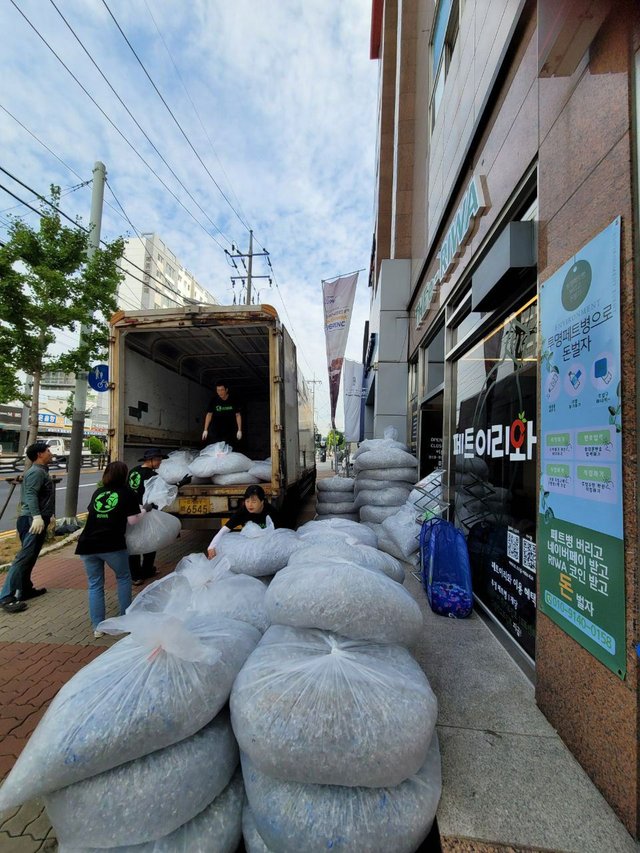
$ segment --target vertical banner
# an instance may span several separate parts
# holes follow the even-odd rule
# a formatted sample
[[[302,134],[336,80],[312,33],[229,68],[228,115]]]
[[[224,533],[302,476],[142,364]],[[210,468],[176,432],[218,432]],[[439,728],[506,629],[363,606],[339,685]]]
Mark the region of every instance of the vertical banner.
[[[355,273],[322,283],[325,332],[331,408],[331,416],[332,426],[335,430],[335,415],[340,383],[340,377],[347,341],[358,275],[358,271]]]
[[[363,365],[357,362],[345,359],[344,364],[344,383],[343,387],[344,405],[345,441],[350,442],[361,442],[361,404],[363,389]]]
[[[540,393],[541,409],[541,484],[538,523],[538,542],[541,610],[575,640],[622,679],[626,673],[621,416],[620,221],[619,217],[543,284],[540,291],[541,349]]]

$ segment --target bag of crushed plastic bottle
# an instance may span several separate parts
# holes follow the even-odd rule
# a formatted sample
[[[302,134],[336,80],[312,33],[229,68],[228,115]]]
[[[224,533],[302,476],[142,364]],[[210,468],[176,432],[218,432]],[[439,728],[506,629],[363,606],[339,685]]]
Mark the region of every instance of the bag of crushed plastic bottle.
[[[189,737],[208,723],[225,704],[238,671],[259,640],[261,632],[244,622],[192,613],[183,620],[164,614],[139,612],[106,620],[98,627],[108,633],[130,633],[74,675],[58,692],[0,789],[0,811],[98,774]]]
[[[332,492],[353,492],[355,480],[351,478],[335,476],[330,478],[325,478],[317,481],[316,486],[317,493]]]
[[[437,737],[434,732],[425,762],[418,771],[396,786],[381,788],[305,784],[275,779],[262,772],[243,753],[242,767],[249,807],[243,815],[243,831],[253,839],[257,836],[265,846],[248,847],[249,851],[276,850],[280,853],[325,853],[329,850],[375,853],[414,853],[429,834],[437,809],[442,789],[440,756]]]
[[[179,535],[181,528],[181,521],[176,517],[161,510],[152,510],[145,513],[141,519],[135,524],[127,526],[125,538],[128,551],[130,555],[140,555],[154,552],[172,543]]]
[[[155,476],[148,479],[145,484],[142,504],[153,503],[161,510],[169,506],[176,500],[178,493],[178,486],[167,483],[161,476]]]
[[[313,566],[323,560],[330,559],[337,562],[345,562],[354,563],[367,568],[376,569],[399,583],[404,583],[405,572],[400,562],[391,556],[382,552],[376,548],[359,543],[356,539],[347,539],[331,543],[316,543],[307,545],[294,552],[289,559],[288,566],[305,565]]]
[[[367,505],[360,507],[359,514],[361,522],[372,522],[380,524],[387,518],[395,514],[398,510],[398,506],[387,506],[387,507]]]
[[[45,805],[59,842],[73,846],[111,847],[143,843],[167,835],[200,813],[221,793],[231,780],[239,760],[238,748],[231,727],[228,712],[225,708],[206,726],[194,735],[169,746],[90,778],[45,795]]]
[[[380,447],[362,454],[354,461],[354,469],[356,472],[365,471],[371,469],[383,470],[389,468],[405,468],[409,467],[416,468],[418,463],[416,457],[401,448],[395,447]]]
[[[268,847],[258,832],[254,817],[247,801],[245,801],[242,818],[242,832],[246,853],[273,853],[272,848]]]
[[[394,506],[398,508],[404,504],[411,490],[395,485],[387,488],[381,488],[373,490],[360,490],[355,500],[355,506],[359,508],[365,506],[370,506],[389,507]]]
[[[418,519],[421,513],[416,507],[412,508],[405,505],[397,512],[383,521],[382,525],[385,536],[392,540],[405,560],[418,551],[419,547],[419,539],[422,521]]]
[[[290,556],[299,545],[298,537],[294,531],[287,529],[275,529],[272,519],[267,516],[265,529],[252,522],[248,522],[239,533],[232,532],[221,538],[217,546],[217,553],[228,560],[234,572],[258,577],[272,575],[286,565]]]
[[[176,484],[189,474],[189,466],[195,455],[190,451],[180,450],[170,452],[167,459],[162,461],[157,471],[158,475],[167,482],[172,484]]]
[[[299,527],[297,531],[298,538],[306,545],[315,542],[322,542],[344,540],[351,537],[362,543],[375,547],[377,543],[375,535],[371,530],[358,522],[339,518],[332,518],[310,521]]]
[[[239,769],[223,792],[206,808],[194,818],[181,826],[173,832],[157,840],[141,844],[114,847],[109,849],[109,853],[235,853],[242,836],[242,814],[244,799],[244,788],[241,773]],[[104,848],[86,847],[74,847],[60,844],[57,853],[104,853]]]
[[[375,787],[397,785],[418,771],[425,761],[437,717],[437,701],[420,666],[405,647],[351,640],[323,631],[272,625],[237,677],[230,698],[232,726],[241,749],[260,770],[277,778],[308,783]]]
[[[249,469],[248,473],[260,481],[266,482],[271,481],[272,475],[272,461],[270,457],[263,461],[254,461]]]
[[[212,479],[214,485],[219,485],[223,486],[228,485],[234,485],[255,484],[260,482],[259,478],[248,473],[250,472],[242,471],[237,473],[215,474]]]
[[[229,474],[241,472],[248,472],[254,463],[248,457],[241,453],[234,452],[232,447],[222,442],[206,446],[201,452],[191,463],[189,467],[189,473],[199,477],[211,477],[218,474]]]
[[[344,501],[335,503],[319,502],[316,506],[316,511],[319,516],[327,515],[332,517],[337,515],[348,514],[355,514],[357,511],[357,506],[352,499],[351,501],[347,502]]]
[[[301,628],[315,628],[334,632],[349,639],[385,643],[397,643],[410,647],[414,645],[422,628],[423,620],[419,606],[406,589],[376,569],[363,567],[351,562],[337,562],[327,559],[313,565],[286,567],[274,578],[266,592],[265,607],[271,623]]]
[[[196,552],[182,558],[177,565],[175,571],[178,575],[184,574],[188,579],[192,588],[197,591],[203,591],[219,580],[233,576],[229,561],[217,557],[211,560],[204,553]]]

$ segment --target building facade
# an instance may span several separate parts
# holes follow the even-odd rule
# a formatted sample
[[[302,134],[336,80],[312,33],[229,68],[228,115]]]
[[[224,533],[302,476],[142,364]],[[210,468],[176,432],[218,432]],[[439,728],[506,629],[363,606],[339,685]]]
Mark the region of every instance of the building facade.
[[[392,422],[419,456],[421,475],[443,468],[450,517],[466,534],[478,607],[535,682],[540,707],[635,838],[640,830],[638,798],[638,595],[637,409],[638,350],[638,162],[640,63],[640,8],[637,3],[587,0],[373,0],[371,56],[380,62],[378,161],[371,308],[365,364],[369,377],[367,434],[378,436]]]
[[[157,234],[146,233],[138,237],[127,239],[120,266],[124,279],[119,286],[117,299],[119,307],[125,310],[134,310],[160,308],[169,308],[194,302],[213,304],[217,301],[193,276],[179,261]]]

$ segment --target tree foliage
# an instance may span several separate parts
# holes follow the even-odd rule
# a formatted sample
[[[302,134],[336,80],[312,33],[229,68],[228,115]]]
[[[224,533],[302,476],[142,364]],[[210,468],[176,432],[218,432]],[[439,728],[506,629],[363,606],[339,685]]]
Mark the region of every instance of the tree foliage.
[[[0,247],[0,403],[20,398],[18,370],[34,376],[30,435],[36,433],[40,382],[43,371],[76,372],[88,369],[91,363],[104,355],[108,341],[107,319],[116,309],[116,294],[121,275],[117,263],[123,252],[124,242],[119,238],[99,249],[88,259],[89,235],[78,219],[75,227],[63,225],[59,211],[60,188],[51,186],[51,204],[42,203],[38,230],[18,218],[12,218],[6,244]],[[83,333],[78,345],[63,352],[53,352],[52,345],[61,338],[61,333],[77,333],[82,325]]]
[[[332,449],[335,447],[340,448],[344,446],[345,442],[344,434],[338,430],[331,429],[327,436],[326,445],[328,449]]]

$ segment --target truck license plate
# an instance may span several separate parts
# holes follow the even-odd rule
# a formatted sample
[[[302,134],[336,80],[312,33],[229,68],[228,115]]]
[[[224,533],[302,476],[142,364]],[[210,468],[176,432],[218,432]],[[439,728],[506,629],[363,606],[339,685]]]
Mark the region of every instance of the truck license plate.
[[[200,515],[209,514],[212,510],[211,502],[209,497],[181,497],[179,500],[179,513],[187,515]]]

